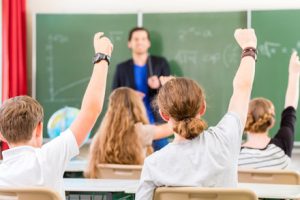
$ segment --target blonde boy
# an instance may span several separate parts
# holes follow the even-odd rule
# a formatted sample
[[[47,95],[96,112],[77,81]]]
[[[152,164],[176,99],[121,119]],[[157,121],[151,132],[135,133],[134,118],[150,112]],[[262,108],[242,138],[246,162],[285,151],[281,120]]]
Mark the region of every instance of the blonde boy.
[[[95,62],[92,75],[84,96],[80,112],[78,116],[72,124],[70,128],[65,131],[58,137],[42,146],[43,114],[43,109],[37,101],[28,96],[20,96],[6,100],[0,109],[0,132],[1,140],[6,141],[9,145],[10,149],[3,152],[3,161],[0,167],[0,186],[11,186],[15,187],[32,186],[39,186],[51,188],[59,192],[63,199],[65,198],[63,183],[63,174],[66,166],[70,159],[79,153],[79,147],[83,142],[88,133],[92,128],[102,109],[105,91],[108,68],[108,63],[106,59],[101,59]],[[113,46],[108,38],[100,36],[104,34],[100,32],[95,34],[94,39],[94,43],[95,53],[101,53],[105,55],[111,56]]]

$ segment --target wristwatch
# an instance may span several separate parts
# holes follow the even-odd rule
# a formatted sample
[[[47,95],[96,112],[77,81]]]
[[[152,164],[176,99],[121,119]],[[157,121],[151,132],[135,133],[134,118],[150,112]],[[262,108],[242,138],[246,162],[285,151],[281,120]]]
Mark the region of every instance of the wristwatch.
[[[242,53],[241,58],[248,56],[251,56],[256,62],[257,60],[257,49],[252,47],[248,47],[244,49],[243,49]]]
[[[102,53],[96,53],[94,56],[93,60],[93,64],[95,64],[101,61],[102,60],[108,61],[107,62],[109,66],[111,57]]]

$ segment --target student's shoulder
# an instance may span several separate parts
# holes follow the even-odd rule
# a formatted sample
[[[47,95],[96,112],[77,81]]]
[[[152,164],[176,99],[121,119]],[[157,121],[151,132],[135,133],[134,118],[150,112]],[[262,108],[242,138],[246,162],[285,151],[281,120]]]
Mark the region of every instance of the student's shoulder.
[[[68,145],[70,144],[72,146],[78,147],[77,142],[75,136],[72,131],[71,129],[66,129],[65,131],[61,132],[59,136],[48,142],[44,145],[43,144],[42,149],[49,149],[49,148],[53,149],[57,149],[57,150],[61,148],[65,148],[64,145]]]
[[[241,119],[239,115],[237,113],[233,112],[227,112],[222,118],[219,122],[216,127],[218,127],[222,129],[224,129],[224,127],[228,127],[230,129],[234,127],[237,127],[239,131],[240,130],[241,130],[243,126],[242,125]]]
[[[230,138],[235,137],[233,138],[239,137],[237,138],[241,137],[241,136],[243,132],[243,127],[239,115],[233,112],[227,112],[218,123],[216,126],[212,126],[207,129],[207,133],[209,133],[204,135],[207,137],[214,137],[212,138],[219,137],[225,137]]]
[[[157,163],[162,163],[160,162],[165,160],[167,155],[171,156],[170,155],[170,154],[172,151],[172,144],[169,144],[167,145],[161,149],[148,156],[145,160],[145,163],[149,164],[154,165]]]

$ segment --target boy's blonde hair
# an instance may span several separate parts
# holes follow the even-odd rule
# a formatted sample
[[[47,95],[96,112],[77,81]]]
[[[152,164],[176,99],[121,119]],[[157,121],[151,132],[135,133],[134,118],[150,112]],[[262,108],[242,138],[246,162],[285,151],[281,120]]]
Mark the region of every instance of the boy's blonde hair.
[[[174,78],[167,82],[159,91],[157,98],[157,104],[162,113],[167,114],[175,120],[175,125],[173,129],[176,133],[187,139],[192,139],[196,137],[203,132],[207,125],[205,121],[196,117],[199,114],[200,110],[204,108],[205,104],[205,97],[203,89],[194,81],[190,79],[184,78]]]
[[[28,96],[17,96],[9,99],[4,102],[0,109],[0,131],[2,135],[7,141],[9,143],[15,144],[29,141],[32,137],[33,130],[36,128],[39,123],[43,121],[44,114],[42,106],[34,99]]]
[[[274,111],[274,107],[273,103],[269,100],[265,98],[255,98],[250,101],[247,119],[245,127],[245,131],[253,133],[263,133],[265,132],[273,126],[275,121]]]
[[[91,145],[89,163],[87,171],[85,173],[85,177],[92,178],[97,178],[97,164],[101,163],[116,164],[132,164],[139,165],[143,164],[144,158],[143,150],[142,146],[141,139],[135,129],[135,124],[139,122],[145,124],[149,123],[144,105],[141,97],[132,89],[125,87],[121,87],[114,90],[110,96],[108,109],[104,117],[100,127],[94,137]]]

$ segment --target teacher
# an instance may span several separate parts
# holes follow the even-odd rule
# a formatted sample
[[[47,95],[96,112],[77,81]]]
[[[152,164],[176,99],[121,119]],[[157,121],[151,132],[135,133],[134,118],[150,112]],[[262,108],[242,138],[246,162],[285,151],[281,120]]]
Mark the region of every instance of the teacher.
[[[151,46],[150,35],[148,30],[142,27],[135,27],[129,32],[128,43],[128,48],[131,49],[132,54],[132,58],[128,60],[117,65],[116,70],[113,81],[113,89],[120,87],[129,87],[139,92],[143,96],[143,101],[146,108],[148,117],[151,124],[157,123],[161,123],[162,119],[160,118],[158,113],[152,108],[151,103],[158,91],[161,85],[159,78],[161,76],[170,76],[170,70],[169,65],[165,58],[151,55],[150,56],[148,51]],[[153,146],[154,150],[158,150],[164,146],[168,144],[167,138],[153,141]]]

